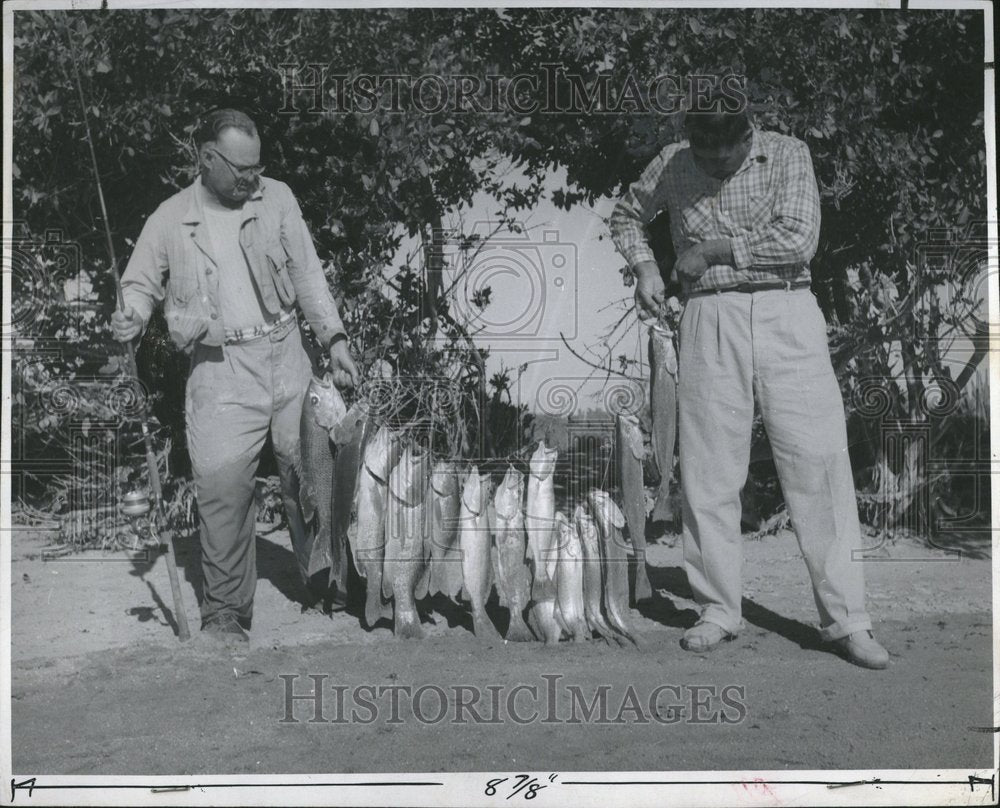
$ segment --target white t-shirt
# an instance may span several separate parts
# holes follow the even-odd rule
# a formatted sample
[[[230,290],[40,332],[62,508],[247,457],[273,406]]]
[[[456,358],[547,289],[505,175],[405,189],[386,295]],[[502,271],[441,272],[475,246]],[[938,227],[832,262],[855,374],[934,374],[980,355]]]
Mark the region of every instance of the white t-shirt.
[[[226,329],[245,329],[265,324],[266,320],[253,279],[239,240],[242,210],[217,210],[204,205],[205,221],[212,245],[212,255],[215,260],[218,274],[218,301],[223,324]]]

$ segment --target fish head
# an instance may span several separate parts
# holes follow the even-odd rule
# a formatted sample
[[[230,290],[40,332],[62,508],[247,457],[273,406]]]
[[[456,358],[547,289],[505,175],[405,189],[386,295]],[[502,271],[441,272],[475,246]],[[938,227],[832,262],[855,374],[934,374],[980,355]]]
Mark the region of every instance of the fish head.
[[[388,429],[383,424],[375,433],[365,447],[364,464],[368,471],[376,478],[383,483],[387,483],[393,466],[390,462],[390,449],[392,438]]]
[[[618,438],[624,448],[631,452],[636,459],[644,460],[646,452],[638,418],[635,414],[620,412],[616,418]]]
[[[574,521],[578,529],[581,538],[596,536],[597,528],[593,518],[582,504],[577,506],[574,512]]]
[[[399,461],[390,473],[389,485],[392,492],[396,497],[410,505],[414,505],[422,501],[428,479],[428,452],[415,444],[409,444],[403,450]]]
[[[546,447],[544,439],[539,441],[538,446],[530,459],[529,466],[531,475],[541,480],[546,479],[553,474],[558,453],[556,449]]]
[[[488,473],[480,475],[479,489],[480,495],[480,513],[488,505],[492,492],[492,476]]]
[[[624,515],[607,492],[596,489],[590,493],[591,507],[596,518],[600,523],[603,529],[607,530],[612,527],[622,528],[625,524]]]
[[[676,375],[678,364],[676,352],[671,336],[668,332],[660,327],[655,326],[650,328],[650,346],[653,364],[665,370],[672,375]]]
[[[481,509],[481,478],[478,471],[478,467],[473,465],[464,473],[462,483],[462,504],[468,511],[474,514],[478,514]]]
[[[331,375],[327,374],[321,378],[313,376],[307,389],[305,406],[316,424],[331,433],[340,423],[347,413],[347,408],[339,391],[333,383]]]
[[[555,524],[559,537],[559,543],[560,547],[564,546],[566,540],[572,531],[572,526],[566,516],[562,511],[556,511],[554,516]]]
[[[571,521],[561,512],[556,512],[556,520],[559,537],[559,550],[561,554],[564,550],[569,557],[576,557],[580,555],[582,551],[580,544],[580,536],[577,530],[575,520]]]
[[[505,519],[513,518],[520,507],[523,499],[523,474],[512,466],[510,466],[497,490],[495,498],[495,507],[498,516]]]
[[[434,466],[431,475],[431,480],[430,485],[436,495],[440,497],[449,497],[457,494],[458,488],[458,484],[457,471],[453,462],[448,460],[439,460]]]

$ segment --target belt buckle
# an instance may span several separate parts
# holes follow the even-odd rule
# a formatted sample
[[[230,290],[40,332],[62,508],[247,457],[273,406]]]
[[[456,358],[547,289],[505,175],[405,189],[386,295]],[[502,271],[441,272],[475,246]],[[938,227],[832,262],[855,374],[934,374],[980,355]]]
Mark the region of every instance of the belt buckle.
[[[295,323],[295,319],[290,312],[282,315],[279,319],[270,324],[267,334],[272,342],[278,341],[278,339],[284,338],[291,329],[291,326]]]

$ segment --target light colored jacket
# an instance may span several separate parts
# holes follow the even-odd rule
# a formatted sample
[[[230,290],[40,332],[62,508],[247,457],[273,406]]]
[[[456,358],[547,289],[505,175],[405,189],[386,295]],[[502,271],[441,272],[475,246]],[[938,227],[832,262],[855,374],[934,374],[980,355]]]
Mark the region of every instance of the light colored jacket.
[[[198,342],[214,347],[224,344],[224,331],[218,302],[218,273],[198,188],[200,178],[162,203],[146,221],[121,280],[126,307],[132,307],[147,325],[156,306],[162,304],[171,339],[183,352],[190,353]],[[323,346],[345,331],[301,210],[289,186],[279,181],[261,176],[257,189],[242,206],[240,243],[267,314],[276,315],[297,303]]]

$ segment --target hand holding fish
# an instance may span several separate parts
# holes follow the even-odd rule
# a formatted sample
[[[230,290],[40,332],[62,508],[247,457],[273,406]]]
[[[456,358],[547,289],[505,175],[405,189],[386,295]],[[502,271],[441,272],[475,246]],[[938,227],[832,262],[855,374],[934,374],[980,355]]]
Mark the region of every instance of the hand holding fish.
[[[665,297],[665,286],[656,263],[651,261],[645,261],[638,264],[634,269],[636,280],[635,300],[638,313],[641,320],[656,317]]]
[[[360,383],[360,373],[351,355],[346,336],[339,335],[334,338],[329,347],[329,353],[331,365],[331,373],[334,384],[341,389],[347,387],[354,388]]]

